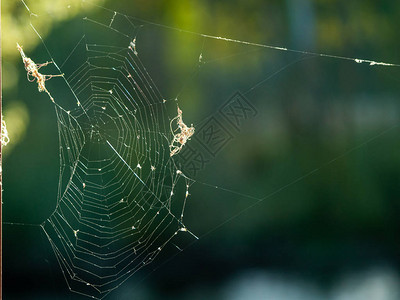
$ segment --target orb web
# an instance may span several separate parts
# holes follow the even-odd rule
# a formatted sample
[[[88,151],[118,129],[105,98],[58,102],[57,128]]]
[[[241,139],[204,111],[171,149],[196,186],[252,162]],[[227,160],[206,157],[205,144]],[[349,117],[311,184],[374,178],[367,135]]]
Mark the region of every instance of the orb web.
[[[141,52],[136,49],[141,41],[137,34],[141,27],[134,24],[140,20],[106,9],[102,8],[95,13],[96,17],[84,17],[82,27],[84,34],[65,61],[59,67],[52,54],[56,55],[56,46],[51,47],[50,57],[60,74],[65,72],[65,82],[70,95],[64,95],[54,87],[55,81],[49,83],[54,98],[59,138],[60,166],[59,185],[56,208],[49,218],[41,225],[52,247],[68,286],[72,291],[94,298],[102,298],[118,287],[132,275],[155,260],[160,253],[183,234],[196,238],[184,224],[183,219],[189,187],[194,181],[186,176],[174,163],[175,156],[171,155],[171,142],[175,137],[170,128],[170,122],[176,118],[177,107],[174,103],[171,117],[167,112],[168,101],[164,100],[140,60]],[[296,50],[192,32],[178,29],[179,32],[194,34],[203,39],[294,53],[307,57],[328,58],[378,66],[397,66],[399,65],[362,59]],[[229,222],[250,208],[279,192],[315,173],[319,169],[314,169],[264,196],[258,197],[198,181],[201,184],[256,201],[222,223]],[[287,67],[306,58],[301,58],[285,66],[251,87],[246,93],[253,90]],[[143,22],[169,29],[173,28],[150,22]],[[200,52],[199,63],[203,60]],[[40,35],[32,24],[33,30]],[[333,163],[336,158],[325,164]],[[160,47],[155,42],[153,47]]]
[[[133,274],[154,260],[167,244],[179,234],[189,234],[196,238],[184,225],[183,218],[188,191],[191,181],[175,165],[169,150],[170,138],[169,127],[170,119],[166,112],[166,102],[160,94],[142,63],[136,50],[135,38],[116,29],[110,24],[106,25],[85,18],[84,22],[99,27],[93,32],[100,33],[104,42],[104,34],[109,34],[107,40],[113,40],[113,45],[101,44],[87,36],[80,41],[74,51],[78,53],[85,53],[82,63],[69,74],[66,71],[66,81],[75,99],[75,107],[67,111],[55,96],[55,105],[59,135],[60,167],[59,188],[56,209],[42,225],[70,290],[95,298],[101,298],[119,286]],[[128,22],[129,29],[134,33],[134,25]],[[113,15],[113,22],[118,22]],[[181,183],[182,189],[176,188]]]

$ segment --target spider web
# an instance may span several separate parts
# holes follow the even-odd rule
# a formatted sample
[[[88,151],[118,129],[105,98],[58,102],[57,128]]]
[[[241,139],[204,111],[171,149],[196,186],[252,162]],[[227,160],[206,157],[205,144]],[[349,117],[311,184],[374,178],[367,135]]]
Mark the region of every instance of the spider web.
[[[76,45],[67,59],[60,66],[49,51],[49,55],[60,73],[64,73],[69,92],[67,96],[54,89],[49,89],[55,100],[55,108],[59,137],[60,167],[58,194],[56,208],[49,218],[41,225],[50,243],[69,288],[76,293],[95,298],[102,298],[115,289],[143,267],[153,262],[167,246],[178,247],[181,235],[197,238],[184,224],[184,215],[190,187],[195,181],[184,174],[171,156],[169,147],[172,137],[169,125],[175,115],[167,112],[171,102],[164,99],[140,60],[139,35],[142,23],[130,17],[102,8],[99,19],[84,16],[82,23],[85,34]],[[202,34],[198,35],[203,38],[322,57],[329,57],[374,65],[394,66],[386,63],[299,51]],[[268,196],[257,198],[242,194],[259,202],[265,200]],[[293,181],[294,183],[313,173],[313,171]],[[176,105],[173,101],[171,110],[176,112]],[[292,184],[281,187],[277,192]]]
[[[41,225],[50,243],[70,290],[90,297],[101,298],[119,286],[134,273],[153,261],[168,243],[175,239],[178,234],[185,234],[197,238],[183,224],[183,216],[191,180],[178,169],[170,156],[169,146],[171,137],[166,109],[166,104],[139,58],[135,43],[136,26],[128,19],[114,14],[107,25],[88,18],[83,19],[84,27],[96,26],[87,31],[99,33],[101,42],[112,40],[112,45],[101,44],[95,37],[85,35],[76,46],[70,59],[74,59],[74,54],[84,58],[79,66],[70,75],[67,68],[65,78],[74,100],[71,106],[71,98],[66,100],[71,109],[67,110],[61,104],[61,97],[57,97],[55,107],[59,135],[60,167],[58,195],[56,208],[49,218]],[[125,33],[115,28],[124,28]]]

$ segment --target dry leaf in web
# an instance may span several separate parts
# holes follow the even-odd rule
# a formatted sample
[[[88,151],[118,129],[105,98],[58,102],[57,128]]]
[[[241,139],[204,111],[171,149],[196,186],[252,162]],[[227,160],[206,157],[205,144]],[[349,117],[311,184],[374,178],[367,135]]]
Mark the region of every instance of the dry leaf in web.
[[[5,120],[4,120],[2,116],[1,125],[1,142],[2,146],[6,146],[9,142],[10,140],[9,138]]]
[[[26,56],[21,46],[17,43],[17,48],[21,55],[25,68],[27,72],[27,77],[28,81],[32,82],[36,79],[38,84],[38,88],[39,92],[43,92],[44,91],[49,95],[50,99],[54,102],[54,100],[50,93],[45,86],[45,81],[46,81],[54,77],[63,77],[64,75],[65,74],[51,75],[45,75],[40,73],[39,70],[42,66],[43,67],[53,62],[48,62],[41,64],[36,64],[33,60]]]
[[[191,137],[194,133],[195,129],[192,124],[189,128],[183,121],[182,115],[182,111],[178,106],[177,109],[178,115],[171,120],[170,125],[171,131],[173,135],[173,139],[170,145],[170,155],[171,157],[176,154],[180,152],[182,148]],[[174,131],[172,128],[172,124],[176,119],[178,127]],[[180,132],[174,133],[179,130]]]

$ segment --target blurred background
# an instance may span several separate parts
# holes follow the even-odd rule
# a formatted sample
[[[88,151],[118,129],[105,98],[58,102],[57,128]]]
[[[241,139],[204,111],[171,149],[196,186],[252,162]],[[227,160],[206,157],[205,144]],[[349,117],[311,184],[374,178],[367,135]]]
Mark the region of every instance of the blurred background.
[[[21,1],[10,0],[1,2],[2,34],[3,113],[11,141],[3,150],[3,221],[18,224],[3,226],[4,299],[86,299],[69,292],[47,238],[39,227],[27,224],[41,224],[51,213],[56,205],[59,165],[57,121],[53,105],[46,94],[37,92],[37,83],[29,83],[15,43],[20,42],[29,57],[38,63],[50,60],[44,44],[55,61],[61,66],[83,35],[90,37],[97,34],[81,20],[86,16],[108,23],[114,10],[133,17],[138,54],[165,99],[178,99],[186,123],[192,123],[198,128],[211,116],[220,117],[219,110],[236,91],[240,91],[258,114],[243,121],[238,130],[219,118],[233,137],[194,174],[184,224],[201,239],[177,255],[166,253],[153,265],[148,266],[146,275],[139,272],[106,299],[400,299],[399,265],[400,261],[400,157],[399,153],[400,89],[398,67],[371,66],[350,61],[276,50],[207,38],[186,31],[338,56],[369,59],[400,64],[400,2],[388,0],[376,1],[287,0],[181,1],[115,1],[95,0],[25,1],[32,12],[31,16]],[[45,83],[57,100],[57,83],[54,79]],[[77,69],[81,64],[71,59],[64,65],[67,70]],[[47,66],[43,74],[58,74],[54,66]],[[44,45],[30,26],[30,21],[41,35]]]

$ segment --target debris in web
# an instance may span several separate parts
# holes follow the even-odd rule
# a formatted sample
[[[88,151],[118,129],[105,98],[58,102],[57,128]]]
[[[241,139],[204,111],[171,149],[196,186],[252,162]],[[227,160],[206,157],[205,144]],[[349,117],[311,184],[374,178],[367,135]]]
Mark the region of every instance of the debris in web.
[[[45,63],[41,64],[36,64],[33,60],[26,56],[21,46],[17,43],[17,48],[21,55],[25,68],[27,72],[27,77],[28,81],[32,82],[36,79],[37,81],[39,93],[45,91],[49,96],[52,102],[54,102],[54,98],[52,97],[50,93],[45,86],[45,81],[46,81],[54,77],[63,77],[64,75],[65,74],[51,75],[45,75],[40,73],[39,70],[42,67],[46,66],[51,63],[53,61],[49,61]]]
[[[183,122],[182,111],[178,106],[177,109],[178,115],[172,119],[170,123],[171,131],[173,135],[173,139],[170,145],[170,155],[171,157],[179,153],[180,152],[182,148],[195,132],[195,128],[194,128],[192,123],[190,128]],[[174,131],[172,128],[172,124],[176,119],[178,128],[177,127]],[[174,133],[179,130],[176,134]]]
[[[138,53],[136,49],[136,38],[134,38],[130,43],[129,47],[128,48],[133,51],[135,55],[138,55]]]
[[[1,144],[2,146],[6,146],[8,144],[10,140],[8,134],[7,128],[6,127],[6,123],[3,117],[2,116],[1,125]]]

